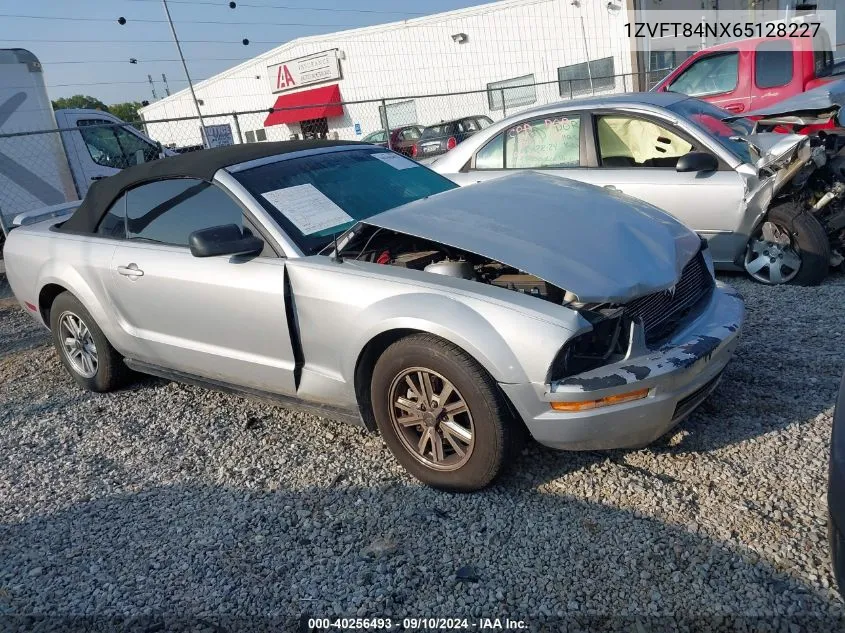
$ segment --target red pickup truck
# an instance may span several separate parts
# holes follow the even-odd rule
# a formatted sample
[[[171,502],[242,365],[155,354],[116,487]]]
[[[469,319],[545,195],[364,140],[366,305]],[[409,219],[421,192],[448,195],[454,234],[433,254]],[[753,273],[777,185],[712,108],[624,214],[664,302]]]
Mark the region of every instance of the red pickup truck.
[[[718,45],[694,53],[651,90],[677,92],[696,97],[736,113],[746,112],[765,107],[833,80],[837,74],[845,70],[834,64],[832,51],[828,50],[814,50],[812,39],[794,38],[762,38],[743,41],[741,48],[736,41]]]

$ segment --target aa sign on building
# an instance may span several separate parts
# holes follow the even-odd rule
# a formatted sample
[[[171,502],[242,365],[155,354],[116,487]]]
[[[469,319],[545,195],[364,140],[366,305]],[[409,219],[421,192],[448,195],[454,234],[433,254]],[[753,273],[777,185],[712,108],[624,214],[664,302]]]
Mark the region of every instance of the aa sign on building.
[[[268,66],[268,75],[273,93],[278,93],[304,86],[339,79],[341,75],[337,49],[330,50]]]

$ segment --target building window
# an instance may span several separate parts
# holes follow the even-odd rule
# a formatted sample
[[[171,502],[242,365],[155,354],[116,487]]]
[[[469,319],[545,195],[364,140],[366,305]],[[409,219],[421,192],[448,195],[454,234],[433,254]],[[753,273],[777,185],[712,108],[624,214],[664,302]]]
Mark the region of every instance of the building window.
[[[519,106],[533,104],[537,101],[535,79],[533,73],[511,79],[491,83],[487,83],[488,106],[491,111],[501,110]]]
[[[257,142],[266,141],[267,139],[267,135],[266,130],[262,128],[255,131],[255,137]]]
[[[401,127],[413,125],[417,124],[417,114],[415,101],[410,100],[387,104],[386,107],[379,106],[379,114],[382,127],[388,129],[395,129]]]
[[[614,61],[613,57],[605,58],[558,68],[559,93],[563,97],[571,97],[586,94],[591,94],[597,91],[610,90],[615,89]]]
[[[246,131],[245,134],[246,143],[253,143],[256,141],[255,136],[255,132],[253,131]]]

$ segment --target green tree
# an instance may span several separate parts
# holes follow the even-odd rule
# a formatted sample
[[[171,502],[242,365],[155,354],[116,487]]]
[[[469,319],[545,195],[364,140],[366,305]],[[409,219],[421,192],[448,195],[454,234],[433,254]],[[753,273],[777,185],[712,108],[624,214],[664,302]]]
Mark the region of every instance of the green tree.
[[[85,95],[75,95],[65,98],[60,98],[52,101],[53,110],[66,109],[94,109],[109,112],[109,108],[101,101],[93,97]]]
[[[139,122],[141,118],[137,111],[143,106],[140,102],[134,101],[136,102],[126,102],[115,104],[108,106],[108,111],[124,121],[132,123],[135,122]]]

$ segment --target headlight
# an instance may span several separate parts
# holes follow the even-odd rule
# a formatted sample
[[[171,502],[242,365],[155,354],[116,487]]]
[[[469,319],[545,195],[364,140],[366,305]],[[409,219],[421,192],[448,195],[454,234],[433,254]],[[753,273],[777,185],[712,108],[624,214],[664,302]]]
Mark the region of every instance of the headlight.
[[[615,354],[624,353],[625,336],[621,336],[623,327],[623,310],[618,308],[596,312],[581,310],[580,314],[592,323],[593,329],[569,340],[556,355],[549,372],[549,378],[551,382],[599,367],[607,363]]]

